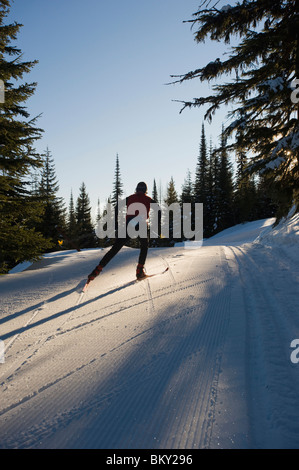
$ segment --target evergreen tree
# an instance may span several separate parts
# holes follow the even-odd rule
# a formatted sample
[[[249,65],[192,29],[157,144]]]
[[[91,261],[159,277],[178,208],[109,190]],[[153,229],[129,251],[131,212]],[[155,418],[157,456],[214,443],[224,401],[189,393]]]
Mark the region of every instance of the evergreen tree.
[[[119,161],[119,157],[117,153],[116,158],[116,163],[114,181],[111,203],[115,206],[116,206],[118,199],[122,197],[123,195],[123,184],[121,180],[120,166]]]
[[[207,200],[208,186],[208,163],[207,146],[205,133],[204,124],[202,124],[202,129],[198,160],[195,174],[194,193],[195,202],[201,202],[205,204]]]
[[[159,229],[160,228],[159,226],[157,233],[155,234],[155,238],[150,238],[149,241],[149,245],[150,247],[154,247],[161,246],[161,241],[158,237],[159,234],[160,236]],[[158,191],[156,181],[154,178],[153,185],[152,198],[155,203],[160,205]],[[150,211],[149,218],[149,227],[154,224],[152,217],[154,212]]]
[[[71,191],[68,214],[67,226],[67,230],[68,244],[71,245],[76,245],[77,247],[78,239],[78,229],[76,217],[75,207],[74,205],[73,192]]]
[[[178,203],[179,201],[178,195],[176,190],[174,180],[172,176],[168,184],[167,189],[165,201],[165,203],[169,206],[174,203]]]
[[[34,196],[30,194],[31,176],[33,170],[41,166],[41,158],[34,150],[33,146],[36,140],[40,138],[42,130],[36,127],[36,118],[31,118],[24,105],[28,98],[34,94],[36,83],[25,83],[17,85],[18,80],[22,80],[24,75],[30,72],[37,61],[21,62],[21,51],[10,43],[16,39],[21,25],[17,23],[9,24],[4,23],[5,19],[9,12],[10,0],[0,0],[0,80],[5,86],[4,103],[0,102],[0,272],[4,273],[17,263],[26,260],[37,259],[39,255],[49,247],[49,243],[40,233],[35,230],[35,225],[40,219],[42,212],[42,206]]]
[[[236,223],[240,223],[248,221],[254,220],[256,216],[256,210],[257,198],[255,184],[252,176],[248,173],[247,169],[248,165],[247,157],[244,152],[240,152],[237,156],[237,167],[235,188],[234,199],[234,205],[235,211]]]
[[[271,187],[269,187],[269,182],[264,176],[260,176],[256,184],[256,195],[255,218],[256,220],[261,219],[274,217],[278,213],[279,209],[277,205],[274,200],[273,195],[271,191]]]
[[[152,198],[157,204],[159,199],[158,194],[157,187],[155,179],[154,178],[153,187]]]
[[[168,184],[166,193],[166,197],[164,200],[165,203],[168,207],[172,205],[172,204],[179,203],[179,198],[177,192],[175,188],[175,184],[172,176]],[[175,235],[180,228],[180,227],[175,225],[176,220],[173,215],[173,211],[169,211],[169,238],[168,243],[173,246],[175,238],[177,241],[179,238],[175,236]],[[181,218],[178,222],[181,227]]]
[[[54,160],[48,148],[47,148],[44,155],[44,164],[41,179],[39,192],[40,198],[44,206],[44,213],[40,224],[39,225],[39,229],[44,236],[52,240],[56,248],[58,247],[58,240],[64,237],[62,234],[66,231],[65,214],[64,200],[56,195],[59,190],[59,186],[56,175]]]
[[[79,244],[80,248],[88,248],[96,246],[96,240],[95,231],[91,219],[91,209],[89,197],[86,188],[84,181],[79,190],[79,195],[77,199],[76,210],[76,217],[78,234]]]
[[[118,226],[118,201],[123,195],[123,185],[121,179],[120,167],[119,162],[119,157],[117,153],[116,158],[115,174],[114,178],[113,189],[112,193],[111,202],[115,209],[115,228],[116,234],[117,236]]]
[[[76,217],[74,203],[73,196],[73,192],[71,191],[69,206],[68,221],[68,231],[70,235],[77,233],[76,232]]]
[[[40,170],[38,169],[34,169],[34,170],[30,172],[31,176],[30,181],[30,191],[31,195],[39,196],[40,184]]]
[[[187,173],[182,187],[181,198],[180,197],[181,204],[188,203],[193,203],[193,185],[191,173],[189,169],[188,168]]]
[[[220,198],[219,205],[220,205],[217,223],[217,231],[221,231],[233,225],[234,225],[233,195],[233,186],[231,165],[228,154],[226,146],[226,139],[223,131],[221,135],[220,160],[220,165],[217,184],[219,189],[219,194]]]
[[[198,158],[195,175],[194,190],[194,203],[203,203],[203,229],[204,237],[207,237],[208,215],[208,162],[207,145],[205,133],[204,124],[202,124],[201,138]]]
[[[213,199],[213,215],[211,221],[211,236],[220,231],[218,226],[221,216],[221,204],[222,200],[221,196],[220,179],[220,157],[215,148],[210,154],[210,161],[212,177]]]
[[[177,83],[196,78],[202,81],[217,79],[217,83],[213,88],[213,95],[205,96],[184,103],[184,107],[209,105],[204,118],[211,120],[214,113],[224,104],[233,104],[233,110],[228,114],[232,121],[225,129],[226,136],[237,136],[231,144],[226,143],[226,149],[245,153],[249,151],[252,155],[249,167],[251,172],[263,172],[272,186],[278,202],[282,208],[281,213],[285,213],[294,200],[298,203],[299,195],[299,105],[291,96],[294,78],[299,78],[299,27],[298,0],[244,0],[232,6],[228,5],[219,9],[216,1],[212,4],[211,0],[203,0],[199,10],[193,15],[192,24],[198,27],[194,34],[196,42],[204,42],[208,37],[215,41],[224,41],[227,45],[232,38],[240,37],[239,45],[231,47],[229,57],[222,60],[218,58],[204,66],[179,77]],[[232,76],[229,82],[219,84],[219,76]],[[236,79],[232,78],[236,72]]]
[[[208,164],[207,186],[207,190],[206,215],[206,219],[205,230],[207,238],[211,236],[215,233],[215,229],[217,209],[218,205],[217,207],[217,200],[216,196],[217,194],[216,187],[216,183],[218,176],[216,161],[216,156],[213,148],[212,141],[210,141],[209,157]]]
[[[107,221],[103,225],[103,230],[107,231],[108,230],[108,226],[112,226],[115,222],[114,213],[110,211],[107,210],[109,206],[111,210],[112,203],[111,202],[111,196],[109,196],[106,201],[102,214],[102,218]],[[101,247],[102,246],[109,246],[113,244],[114,238],[106,235],[105,239],[100,240]],[[110,221],[109,217],[111,217]]]

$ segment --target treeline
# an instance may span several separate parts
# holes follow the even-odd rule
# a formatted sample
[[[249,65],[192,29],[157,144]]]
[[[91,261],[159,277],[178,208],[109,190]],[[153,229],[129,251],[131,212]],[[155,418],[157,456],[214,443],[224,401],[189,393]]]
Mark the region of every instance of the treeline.
[[[193,171],[187,170],[183,188],[177,189],[173,177],[169,180],[165,193],[153,183],[153,198],[162,204],[191,202],[192,208],[197,201],[204,204],[204,238],[209,237],[237,223],[284,214],[291,204],[298,203],[298,104],[290,99],[291,84],[294,77],[294,70],[298,71],[298,42],[295,28],[288,29],[289,10],[296,19],[296,1],[292,0],[279,9],[270,2],[262,2],[259,19],[266,17],[264,37],[277,46],[269,63],[273,69],[263,65],[261,76],[260,69],[242,73],[244,64],[251,64],[256,58],[254,54],[257,45],[267,47],[267,41],[256,42],[253,34],[245,37],[241,55],[239,48],[235,49],[236,58],[232,58],[228,63],[218,60],[193,73],[184,75],[179,81],[197,78],[209,80],[237,67],[237,78],[233,83],[214,88],[215,94],[210,97],[196,99],[194,103],[185,103],[185,107],[200,106],[206,103],[211,105],[205,116],[210,118],[220,105],[229,102],[232,97],[240,97],[240,106],[231,115],[237,119],[223,131],[219,142],[207,142],[204,126],[199,137],[199,152]],[[47,251],[70,248],[77,249],[100,246],[111,243],[111,239],[99,240],[94,233],[97,220],[92,220],[90,202],[86,186],[82,182],[77,200],[71,194],[68,204],[58,196],[59,187],[55,173],[54,160],[48,148],[43,156],[35,151],[35,142],[42,137],[43,130],[37,127],[37,117],[30,116],[25,105],[27,100],[35,93],[36,83],[27,83],[24,79],[38,61],[22,61],[22,51],[13,45],[21,26],[16,22],[5,25],[5,19],[8,15],[10,0],[0,0],[0,245],[0,273],[6,273],[15,265],[25,260],[34,260]],[[235,19],[240,20],[239,29],[242,35],[249,31],[246,18],[251,14],[250,24],[256,24],[255,9],[251,8],[251,1],[241,6],[217,10],[212,8],[210,16],[199,11],[195,22],[207,22],[207,28],[201,28],[197,34],[200,42],[208,30],[217,39],[229,38],[230,34],[235,34]],[[107,202],[114,202],[123,192],[118,155],[113,190]],[[275,26],[277,18],[282,18],[288,28],[279,37],[269,30]],[[155,243],[171,245],[175,242],[171,229],[169,239],[156,240]],[[228,146],[226,139],[231,137],[235,131],[235,141]],[[267,57],[266,52],[273,47],[260,51],[260,58]],[[258,99],[247,90],[259,91]],[[289,43],[284,40],[285,34],[290,31]],[[96,219],[104,215],[100,207]],[[288,43],[295,53],[290,56]],[[277,58],[282,61],[281,67],[277,67]],[[248,151],[258,156],[249,158]],[[252,81],[251,72],[255,75]],[[233,168],[231,158],[235,164]]]
[[[49,244],[49,251],[60,249],[75,249],[79,250],[85,247],[97,247],[97,242],[94,230],[94,225],[91,215],[91,208],[89,196],[84,182],[80,185],[78,198],[75,202],[71,191],[68,208],[63,198],[59,197],[59,186],[56,175],[54,158],[48,148],[43,156],[43,169],[39,172],[35,172],[32,185],[31,197],[40,204],[41,210],[40,219],[35,225],[35,229],[42,234]]]
[[[163,192],[160,184],[159,192],[154,178],[151,196],[162,208],[164,204],[168,206],[174,203],[180,204],[189,203],[193,214],[196,203],[203,203],[203,238],[208,238],[225,229],[240,223],[275,216],[277,206],[266,182],[261,176],[258,180],[247,172],[248,164],[245,154],[234,155],[235,166],[225,147],[225,140],[222,133],[217,152],[211,140],[208,146],[205,132],[205,128],[202,124],[198,155],[193,173],[188,169],[182,188],[178,191],[172,176]],[[51,250],[64,249],[78,249],[108,246],[114,241],[108,238],[98,239],[95,233],[95,228],[99,220],[107,215],[107,204],[116,205],[118,198],[122,198],[124,194],[120,168],[119,156],[116,155],[115,171],[111,194],[106,198],[106,205],[102,209],[98,201],[97,216],[92,220],[90,200],[84,181],[79,189],[79,196],[75,202],[71,192],[67,209],[65,203],[58,195],[59,186],[56,177],[54,160],[48,148],[44,155],[43,169],[38,179],[35,177],[32,196],[43,208],[39,223],[34,226],[49,242]],[[169,226],[169,238],[151,240],[151,246],[172,246],[175,242],[184,240],[183,231],[181,238],[175,238],[173,232],[172,219],[170,215]],[[129,246],[136,246],[136,240],[132,240]],[[194,223],[194,214],[191,218]],[[183,209],[181,213],[183,218]]]
[[[54,159],[48,147],[41,157],[41,167],[32,171],[26,183],[28,187],[21,199],[32,209],[31,217],[28,216],[28,227],[32,228],[27,233],[28,246],[20,241],[19,251],[11,250],[9,245],[11,237],[15,237],[18,224],[7,224],[5,242],[2,232],[2,240],[7,247],[1,254],[1,269],[4,274],[19,261],[32,258],[32,248],[36,249],[34,258],[45,252],[60,250],[104,247],[113,243],[113,238],[98,239],[95,230],[98,221],[107,214],[107,204],[115,204],[124,194],[120,168],[119,156],[116,155],[115,171],[111,194],[107,197],[105,206],[101,208],[98,200],[97,215],[93,219],[89,195],[85,183],[81,184],[78,197],[75,201],[72,192],[68,203],[59,195],[59,183],[56,175]],[[158,191],[156,180],[153,181],[151,197],[163,208],[164,203],[168,206],[174,203],[190,203],[192,212],[196,203],[203,203],[203,237],[208,238],[233,225],[247,221],[275,216],[277,206],[272,199],[265,181],[261,178],[257,180],[246,171],[248,164],[244,154],[235,156],[235,172],[223,140],[223,147],[216,151],[211,141],[208,146],[204,125],[202,125],[198,154],[194,172],[187,170],[185,179],[181,189],[177,190],[173,177],[171,177],[164,191],[160,186]],[[174,238],[171,216],[170,218],[169,238],[151,239],[151,246],[172,246],[176,242],[184,240],[183,232],[181,238]],[[130,240],[130,247],[137,246],[137,240]],[[16,245],[16,239],[11,241],[11,246]],[[1,226],[4,227],[4,219]]]
[[[248,172],[248,161],[246,155],[242,153],[234,155],[235,165],[232,164],[232,157],[227,153],[224,133],[220,137],[220,142],[216,149],[211,141],[207,142],[204,125],[202,127],[197,163],[194,172],[187,170],[185,180],[180,192],[176,190],[173,178],[169,181],[164,202],[169,205],[175,202],[184,203],[191,203],[191,208],[196,203],[203,203],[203,238],[208,238],[225,229],[240,223],[274,216],[278,207],[275,201],[275,194],[268,184],[265,178],[253,176]],[[171,245],[173,240],[168,240]]]

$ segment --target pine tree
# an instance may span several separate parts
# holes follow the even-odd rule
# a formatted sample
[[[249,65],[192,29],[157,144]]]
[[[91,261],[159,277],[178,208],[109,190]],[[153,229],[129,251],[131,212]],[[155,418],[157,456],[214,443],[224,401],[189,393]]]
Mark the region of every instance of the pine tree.
[[[195,174],[194,193],[195,201],[200,202],[204,204],[206,203],[207,195],[208,171],[208,165],[207,146],[205,133],[204,124],[202,124],[201,140],[200,143],[199,152],[196,170]]]
[[[76,217],[75,207],[74,205],[73,192],[71,191],[68,214],[67,225],[67,235],[68,241],[67,245],[74,246],[78,247],[77,246],[78,242],[78,229]]]
[[[175,187],[175,183],[173,178],[172,176],[168,184],[167,189],[165,200],[164,200],[167,205],[169,206],[174,203],[178,203],[179,201],[178,195]]]
[[[219,203],[217,207],[216,188],[216,183],[218,175],[217,171],[216,158],[211,140],[210,143],[208,164],[207,187],[207,193],[208,193],[206,205],[206,219],[205,230],[207,238],[211,236],[215,233],[215,226],[216,220],[217,208],[219,205]]]
[[[71,191],[69,206],[68,221],[68,231],[70,235],[75,234],[76,230],[76,220],[75,209],[74,205],[73,192]]]
[[[234,205],[235,211],[236,223],[240,223],[248,221],[254,220],[256,215],[256,210],[257,198],[255,185],[254,180],[247,170],[248,165],[248,161],[247,157],[243,151],[237,155],[237,167],[235,188],[234,197]]]
[[[254,210],[255,220],[275,217],[278,213],[279,209],[277,205],[274,200],[273,195],[269,186],[267,178],[260,176],[256,183],[256,204]]]
[[[46,238],[52,239],[55,248],[59,247],[58,240],[64,237],[62,234],[66,231],[65,212],[64,202],[62,198],[58,196],[59,186],[56,175],[54,160],[49,149],[47,148],[44,155],[44,165],[42,173],[39,192],[40,198],[44,206],[44,212],[41,223],[39,225],[39,229]]]
[[[159,200],[158,194],[157,187],[155,179],[154,178],[153,187],[152,198],[157,204],[158,202],[158,198]]]
[[[167,187],[166,196],[164,200],[165,204],[169,207],[173,204],[179,203],[179,198],[176,190],[174,180],[172,176]],[[173,215],[173,211],[169,211],[169,238],[168,243],[173,246],[175,238],[177,241],[178,239],[175,235],[175,234],[180,228],[175,225],[176,220]],[[181,227],[181,218],[179,222],[179,223]]]
[[[189,169],[188,168],[187,172],[182,188],[181,197],[180,199],[181,205],[185,203],[193,203],[193,185],[191,173]]]
[[[208,215],[208,163],[207,144],[206,140],[204,124],[202,124],[201,139],[200,143],[198,159],[195,173],[194,192],[194,203],[203,203],[203,229],[204,237],[208,236],[206,232],[207,231],[208,219],[207,221]]]
[[[282,208],[281,213],[286,212],[294,200],[298,208],[299,189],[299,103],[291,98],[294,78],[299,78],[299,27],[298,0],[245,0],[238,2],[233,6],[227,5],[219,9],[216,0],[212,6],[211,0],[204,0],[190,22],[196,27],[195,39],[199,44],[209,38],[214,41],[223,41],[228,45],[232,38],[240,37],[239,44],[230,48],[230,55],[222,61],[219,57],[202,67],[178,77],[176,83],[196,78],[202,81],[217,79],[217,84],[213,86],[213,94],[197,98],[190,102],[184,102],[184,108],[209,105],[204,118],[211,120],[215,112],[223,105],[232,104],[233,108],[229,115],[231,121],[225,129],[225,137],[236,137],[231,144],[226,143],[226,149],[236,152],[252,153],[249,167],[251,172],[264,174],[272,186],[278,202]],[[219,85],[219,77],[232,75],[231,81]]]
[[[212,210],[213,212],[211,220],[211,236],[220,231],[218,226],[221,216],[221,203],[222,201],[220,183],[220,157],[218,153],[215,148],[214,150],[210,149],[210,158],[211,174],[212,182],[209,181],[209,185],[212,183],[212,188],[213,199]]]
[[[111,200],[111,196],[109,196],[106,200],[106,202],[102,212],[102,218],[104,218],[105,222],[103,225],[103,230],[107,231],[110,226],[112,227],[115,223],[115,219],[113,211],[111,211],[111,207],[112,205]],[[114,243],[113,242],[115,238],[108,236],[105,237],[105,238],[99,241],[101,247],[102,246],[109,246]],[[108,210],[110,207],[110,211]]]
[[[121,180],[120,166],[119,161],[119,157],[117,153],[116,158],[116,163],[114,181],[111,203],[115,206],[117,205],[118,199],[122,197],[123,193],[123,184]]]
[[[221,135],[220,160],[220,164],[217,184],[218,184],[220,200],[220,205],[217,224],[217,230],[220,231],[234,225],[233,191],[232,171],[227,149],[226,146],[226,139],[223,131]]]
[[[16,39],[21,25],[16,23],[6,25],[4,21],[9,12],[10,0],[0,0],[0,81],[5,85],[4,102],[0,102],[0,241],[0,272],[5,273],[18,262],[35,259],[51,245],[35,228],[42,214],[42,206],[30,192],[32,172],[42,165],[41,158],[33,149],[35,141],[41,137],[42,130],[36,127],[36,118],[31,118],[24,105],[28,98],[34,94],[36,83],[25,83],[17,85],[18,80],[22,80],[24,75],[33,68],[37,61],[21,62],[21,51],[10,43]]]
[[[91,211],[90,200],[86,188],[84,181],[79,190],[79,195],[77,199],[76,210],[76,217],[78,234],[79,244],[80,248],[90,248],[96,246],[96,240],[95,231],[92,223],[91,216]]]

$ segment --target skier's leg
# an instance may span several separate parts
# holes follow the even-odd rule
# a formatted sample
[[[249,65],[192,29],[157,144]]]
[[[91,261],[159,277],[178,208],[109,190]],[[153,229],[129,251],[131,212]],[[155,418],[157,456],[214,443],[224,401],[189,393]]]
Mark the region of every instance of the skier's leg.
[[[92,280],[100,274],[102,270],[109,262],[120,250],[124,245],[125,244],[127,239],[125,238],[117,238],[114,243],[110,249],[104,256],[96,267],[88,277],[89,280]]]
[[[146,275],[144,271],[144,265],[146,260],[148,249],[148,238],[140,238],[140,253],[137,267],[136,271],[136,275],[137,279],[141,279],[145,277]]]
[[[144,265],[147,257],[148,249],[148,238],[140,238],[140,252],[139,259],[138,263],[142,265]]]
[[[103,267],[105,267],[111,260],[120,250],[125,244],[127,239],[125,238],[117,238],[114,243],[110,249],[104,256],[101,260],[99,264],[100,265]]]

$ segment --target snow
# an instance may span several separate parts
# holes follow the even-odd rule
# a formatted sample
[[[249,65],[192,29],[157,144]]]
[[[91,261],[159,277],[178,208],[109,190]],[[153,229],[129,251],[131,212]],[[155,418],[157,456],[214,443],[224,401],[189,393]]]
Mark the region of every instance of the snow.
[[[224,6],[220,9],[220,11],[225,12],[229,11],[232,7],[232,6],[228,4]]]
[[[52,449],[69,448],[138,449],[184,449],[299,448],[299,365],[295,348],[299,340],[298,290],[299,274],[299,214],[293,214],[273,228],[273,219],[251,222],[228,229],[191,250],[182,246],[149,250],[146,267],[149,273],[169,267],[168,273],[139,282],[134,281],[138,250],[124,248],[91,284],[85,295],[80,294],[86,277],[106,250],[63,251],[48,255],[23,270],[24,266],[0,278],[1,311],[0,316],[0,346],[4,348],[4,362],[0,364],[1,399],[0,404],[0,448]]]
[[[32,262],[28,261],[24,261],[24,262],[18,264],[18,265],[11,269],[9,273],[12,274],[21,272],[28,268],[32,265]]]
[[[205,240],[205,246],[214,246],[216,245],[233,246],[244,243],[254,242],[258,236],[260,236],[268,228],[272,229],[272,227],[275,222],[275,218],[269,218],[271,219],[266,219],[240,224],[225,230],[212,237],[209,239]]]

